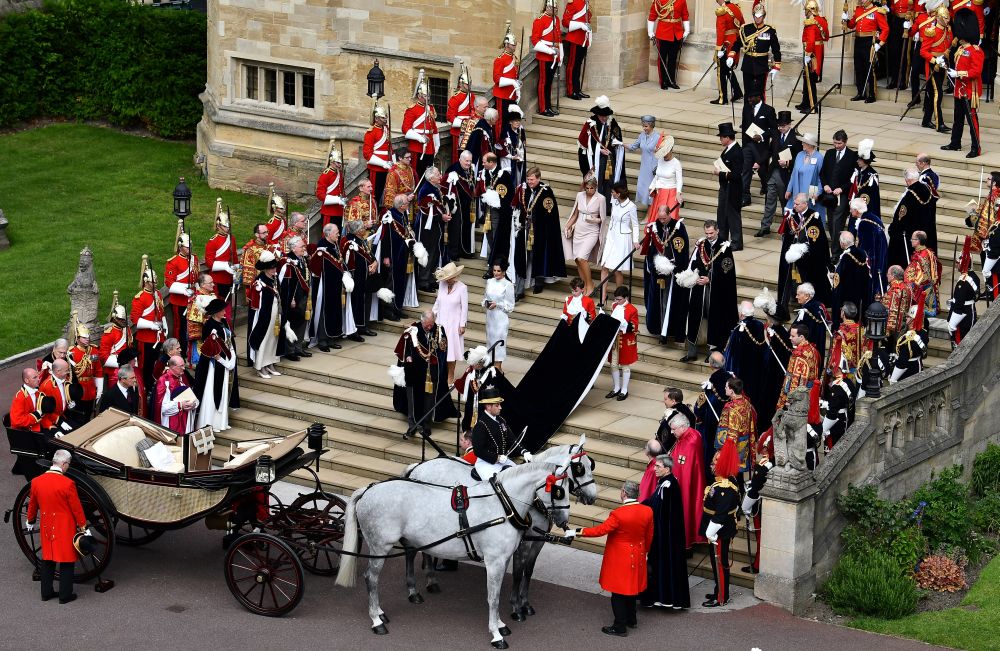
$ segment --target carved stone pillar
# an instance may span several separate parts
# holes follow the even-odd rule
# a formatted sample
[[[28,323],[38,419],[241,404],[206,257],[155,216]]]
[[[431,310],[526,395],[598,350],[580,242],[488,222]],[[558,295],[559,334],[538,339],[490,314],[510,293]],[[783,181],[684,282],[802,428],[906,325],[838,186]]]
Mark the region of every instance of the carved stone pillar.
[[[98,316],[99,290],[93,266],[93,255],[88,246],[81,250],[77,275],[67,288],[71,305],[70,314],[74,311],[78,312],[79,321],[91,331],[92,341],[100,339],[99,331],[100,323]],[[75,342],[75,333],[69,333],[69,325],[68,322],[64,329],[71,342]]]

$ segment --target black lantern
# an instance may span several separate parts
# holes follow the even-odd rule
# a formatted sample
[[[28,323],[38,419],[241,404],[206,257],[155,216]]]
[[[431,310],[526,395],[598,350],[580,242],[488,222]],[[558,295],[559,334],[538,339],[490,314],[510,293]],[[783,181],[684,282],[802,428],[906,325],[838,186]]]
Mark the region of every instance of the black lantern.
[[[384,96],[384,92],[385,76],[380,67],[377,58],[372,68],[367,75],[368,87],[367,95],[376,100]]]
[[[887,338],[886,330],[889,313],[883,302],[875,301],[866,309],[865,314],[866,330],[865,334],[867,338],[873,341],[881,342]]]
[[[271,456],[267,455],[263,455],[256,461],[255,474],[256,482],[260,484],[272,484],[276,478],[275,468]]]
[[[862,386],[866,397],[876,398],[880,397],[883,374],[882,362],[880,352],[882,343],[887,337],[886,329],[889,314],[887,308],[879,301],[874,301],[865,311],[866,330],[865,335],[872,343],[871,356],[862,368]]]
[[[190,190],[186,185],[184,177],[180,177],[179,182],[175,187],[173,194],[173,200],[174,204],[173,213],[178,219],[184,219],[190,215],[191,202],[192,194]]]

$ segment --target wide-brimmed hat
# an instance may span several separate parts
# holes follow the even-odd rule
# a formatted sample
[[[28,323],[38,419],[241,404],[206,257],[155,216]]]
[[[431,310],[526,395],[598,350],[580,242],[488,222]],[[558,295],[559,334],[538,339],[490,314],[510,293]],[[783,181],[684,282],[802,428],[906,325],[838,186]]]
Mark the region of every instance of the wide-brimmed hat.
[[[792,124],[792,116],[790,110],[782,110],[778,111],[776,120],[778,125]]]
[[[591,113],[597,116],[611,116],[614,112],[611,107],[609,98],[605,95],[600,95],[595,101],[595,106],[591,108]]]
[[[658,142],[657,148],[655,152],[655,156],[657,159],[661,159],[672,151],[675,141],[673,137],[662,133]]]
[[[461,274],[465,267],[464,265],[458,265],[456,266],[454,262],[449,262],[443,267],[438,268],[435,272],[435,277],[440,283],[456,277]]]
[[[505,401],[500,395],[499,390],[494,386],[489,386],[482,389],[479,393],[479,404],[499,404]]]
[[[802,144],[807,144],[814,147],[818,147],[818,145],[815,134],[809,133],[804,133],[799,139]]]
[[[732,122],[727,122],[719,124],[717,136],[720,137],[726,136],[725,137],[735,138],[736,134]]]
[[[224,300],[215,297],[206,307],[204,313],[210,316],[217,314],[226,310],[229,304]]]

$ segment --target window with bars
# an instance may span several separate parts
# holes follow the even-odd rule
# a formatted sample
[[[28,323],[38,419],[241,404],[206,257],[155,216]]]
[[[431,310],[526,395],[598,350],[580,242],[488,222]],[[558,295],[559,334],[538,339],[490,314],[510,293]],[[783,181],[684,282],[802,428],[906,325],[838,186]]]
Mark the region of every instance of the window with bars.
[[[438,121],[445,121],[447,113],[447,105],[449,97],[450,82],[447,77],[433,77],[427,76],[427,81],[430,105],[434,106]]]
[[[241,62],[243,86],[240,93],[241,98],[275,105],[284,108],[306,108],[311,109],[315,107],[315,73],[311,70],[290,68],[253,62]]]

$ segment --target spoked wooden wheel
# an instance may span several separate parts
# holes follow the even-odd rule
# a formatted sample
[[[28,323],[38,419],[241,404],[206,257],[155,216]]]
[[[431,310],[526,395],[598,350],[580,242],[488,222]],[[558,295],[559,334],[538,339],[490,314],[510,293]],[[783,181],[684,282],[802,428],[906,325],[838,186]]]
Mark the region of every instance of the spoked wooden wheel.
[[[293,610],[301,600],[304,592],[304,573],[302,563],[289,546],[274,536],[260,533],[252,533],[241,536],[233,543],[226,554],[224,568],[227,584],[233,595],[246,609],[254,613],[267,616],[281,616]]]
[[[116,538],[109,534],[114,531],[114,521],[89,487],[81,482],[77,482],[77,489],[86,520],[95,542],[94,553],[87,557],[78,559],[75,565],[74,574],[74,582],[84,582],[96,577],[104,571],[110,562]],[[14,510],[16,517],[13,522],[14,534],[20,548],[27,558],[35,567],[39,566],[42,559],[41,540],[37,524],[30,532],[24,528],[30,499],[30,483],[22,488],[15,501]]]
[[[318,491],[298,497],[288,508],[284,520],[291,524],[283,537],[288,538],[307,571],[322,576],[332,576],[338,572],[343,533],[343,521],[345,502],[337,496]]]
[[[139,546],[147,544],[159,538],[164,532],[163,530],[151,529],[138,524],[133,524],[120,519],[116,522],[115,537],[117,543],[129,546]]]

